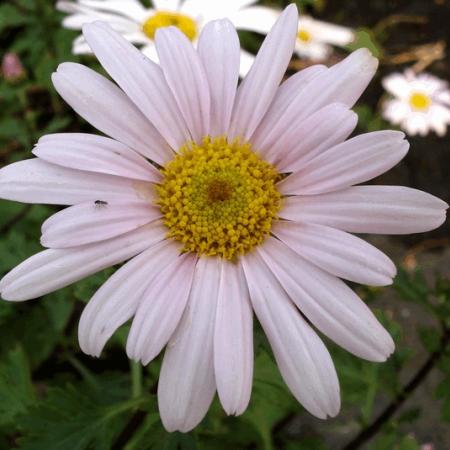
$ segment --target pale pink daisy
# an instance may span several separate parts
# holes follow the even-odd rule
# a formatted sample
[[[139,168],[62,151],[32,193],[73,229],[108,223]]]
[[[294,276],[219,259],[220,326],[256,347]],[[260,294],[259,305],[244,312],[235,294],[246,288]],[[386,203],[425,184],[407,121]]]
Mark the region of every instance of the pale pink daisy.
[[[447,204],[429,194],[403,186],[353,186],[387,171],[405,155],[409,146],[401,132],[380,131],[347,139],[356,126],[357,116],[350,110],[373,76],[378,63],[367,50],[359,50],[333,67],[314,66],[294,75],[280,85],[295,46],[298,20],[295,5],[287,7],[265,40],[248,75],[238,87],[239,43],[235,28],[227,19],[208,23],[199,38],[198,52],[177,28],[158,29],[155,41],[161,65],[156,65],[104,23],[86,25],[83,33],[98,59],[119,86],[80,64],[63,63],[52,77],[56,89],[75,111],[110,138],[83,134],[59,134],[42,137],[33,152],[38,158],[15,163],[0,171],[0,196],[22,202],[73,205],[49,218],[42,226],[42,244],[49,248],[25,261],[4,277],[0,285],[1,297],[14,302],[39,297],[105,268],[130,259],[96,293],[83,312],[79,328],[80,348],[96,357],[117,328],[133,317],[127,343],[128,356],[146,365],[166,347],[158,385],[158,401],[163,425],[170,431],[189,431],[203,419],[217,391],[226,414],[241,414],[250,402],[253,362],[253,310],[264,329],[285,382],[303,407],[319,418],[337,415],[340,408],[339,382],[329,353],[315,329],[351,352],[370,361],[383,361],[395,350],[393,340],[364,303],[340,278],[376,286],[390,284],[397,269],[388,257],[352,233],[411,233],[431,230],[444,222]]]
[[[392,123],[398,125],[410,135],[427,135],[430,131],[434,131],[440,136],[444,136],[450,123],[450,91],[447,82],[427,73],[416,74],[413,70],[408,69],[403,73],[394,73],[384,78],[382,82],[383,86],[392,97],[383,103],[383,117]]]
[[[228,0],[224,1],[208,0],[153,0],[153,8],[147,8],[138,0],[61,0],[56,3],[57,9],[68,14],[63,20],[63,26],[69,29],[80,30],[84,24],[100,20],[110,24],[113,28],[129,41],[140,46],[145,55],[154,61],[159,62],[158,54],[155,44],[155,33],[160,28],[170,26],[176,26],[196,45],[201,31],[206,23],[215,19],[228,18],[242,29],[259,32],[263,28],[266,34],[275,22],[276,18],[264,16],[260,17],[255,12],[265,8],[251,7],[258,0]],[[81,35],[74,40],[73,47],[74,54],[90,54],[91,50],[85,36]],[[254,61],[254,55],[241,48],[241,60],[240,75],[245,76]]]

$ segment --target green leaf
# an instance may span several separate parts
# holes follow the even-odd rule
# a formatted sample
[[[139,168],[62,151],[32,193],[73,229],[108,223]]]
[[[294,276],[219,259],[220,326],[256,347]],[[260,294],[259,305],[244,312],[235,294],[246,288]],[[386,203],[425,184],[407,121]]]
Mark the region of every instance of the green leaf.
[[[113,443],[125,426],[133,410],[148,399],[143,398],[131,400],[127,400],[129,393],[128,378],[121,375],[105,374],[99,377],[96,389],[90,384],[83,382],[76,384],[68,384],[63,387],[53,387],[49,389],[47,397],[18,422],[23,432],[23,436],[19,440],[19,449],[24,450],[86,450],[90,449],[103,450],[110,450]]]
[[[420,446],[416,440],[416,439],[411,436],[405,436],[396,448],[396,450],[420,450]]]
[[[363,28],[355,31],[355,38],[353,42],[347,46],[351,52],[360,48],[368,48],[374,56],[378,58],[382,57],[383,49],[380,43],[376,39],[371,30]]]
[[[6,29],[6,28],[13,27],[25,24],[29,21],[28,15],[23,14],[16,9],[13,5],[9,4],[0,5],[0,32]]]
[[[25,412],[29,406],[33,404],[35,400],[34,390],[32,385],[30,369],[26,355],[21,347],[17,346],[7,354],[6,358],[0,362],[0,426],[11,425],[16,417],[20,414]]]
[[[249,408],[242,417],[245,420],[253,425],[258,432],[264,445],[264,449],[273,449],[271,430],[276,423],[288,414],[300,408],[297,402],[288,391],[286,386],[283,381],[276,365],[266,352],[262,352],[255,358],[255,370],[252,397]]]

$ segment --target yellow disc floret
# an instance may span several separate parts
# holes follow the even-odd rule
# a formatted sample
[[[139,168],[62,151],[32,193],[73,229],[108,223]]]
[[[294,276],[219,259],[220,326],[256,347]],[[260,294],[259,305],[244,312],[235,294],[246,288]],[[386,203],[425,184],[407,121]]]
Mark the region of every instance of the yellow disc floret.
[[[190,40],[194,40],[197,36],[197,25],[194,19],[186,15],[175,12],[169,12],[159,11],[145,21],[142,27],[146,36],[153,40],[158,29],[163,27],[174,26],[180,29]]]
[[[206,136],[201,145],[190,143],[185,145],[163,170],[164,180],[157,187],[159,195],[158,203],[169,231],[168,236],[184,243],[184,250],[203,255],[216,256],[232,259],[249,251],[261,243],[270,232],[272,224],[280,208],[281,197],[275,185],[279,179],[279,175],[275,168],[252,151],[249,144],[242,144],[236,140],[230,144],[225,137],[212,139]]]
[[[430,106],[431,105],[431,101],[430,97],[426,94],[421,92],[413,92],[409,98],[409,102],[412,108],[416,110],[423,111],[427,110]]]
[[[311,35],[308,31],[301,29],[303,30],[299,30],[297,36],[299,40],[305,43],[310,42],[311,40]]]

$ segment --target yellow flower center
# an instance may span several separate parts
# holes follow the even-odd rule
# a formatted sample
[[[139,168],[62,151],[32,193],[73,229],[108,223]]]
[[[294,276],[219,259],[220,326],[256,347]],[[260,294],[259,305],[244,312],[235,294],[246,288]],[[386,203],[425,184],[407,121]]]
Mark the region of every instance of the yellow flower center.
[[[159,11],[145,21],[142,28],[147,37],[153,40],[155,36],[157,29],[170,26],[175,26],[181,30],[192,42],[197,36],[197,24],[191,17],[177,12],[169,12]]]
[[[189,143],[182,147],[177,155],[163,169],[163,182],[156,187],[159,195],[158,202],[166,225],[169,229],[168,236],[184,243],[184,251],[195,252],[200,255],[219,256],[229,259],[245,254],[261,243],[270,232],[273,221],[276,217],[281,205],[281,196],[275,185],[280,176],[273,166],[259,157],[251,148],[249,144],[242,144],[237,140],[230,143],[223,137],[213,139],[205,137],[201,145]]]
[[[431,100],[429,96],[423,93],[419,92],[415,92],[410,95],[409,102],[411,107],[416,110],[423,111],[427,110],[431,104]]]
[[[299,30],[297,36],[299,40],[306,43],[310,41],[311,41],[311,35],[308,31],[304,30]]]

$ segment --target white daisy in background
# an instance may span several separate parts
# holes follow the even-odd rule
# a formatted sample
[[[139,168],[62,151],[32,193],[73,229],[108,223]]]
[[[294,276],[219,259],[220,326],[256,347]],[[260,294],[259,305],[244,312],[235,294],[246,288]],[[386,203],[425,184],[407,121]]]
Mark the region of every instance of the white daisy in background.
[[[427,73],[415,74],[414,70],[408,69],[402,73],[394,73],[384,78],[382,82],[383,86],[393,97],[383,103],[382,113],[383,117],[392,123],[398,125],[410,135],[425,135],[434,130],[440,136],[444,136],[450,121],[450,92],[447,82]]]
[[[298,24],[298,30],[295,51],[299,57],[313,60],[314,61],[325,61],[330,55],[334,46],[344,47],[352,42],[355,38],[354,30],[341,26],[317,20],[309,16],[301,15]],[[277,9],[260,6],[252,6],[240,11],[230,17],[237,28],[255,31],[265,34],[270,30],[280,13]]]
[[[248,6],[254,4],[258,0],[153,0],[153,8],[145,8],[139,0],[76,0],[72,1],[58,1],[56,7],[61,11],[69,14],[63,21],[63,26],[70,29],[80,30],[84,24],[99,20],[106,22],[129,41],[140,46],[145,55],[154,61],[158,63],[158,55],[155,45],[155,36],[157,29],[169,26],[176,26],[195,44],[204,25],[209,21],[226,17],[238,20],[243,29],[254,31],[258,31],[262,28],[258,23],[258,17],[254,17]],[[74,54],[88,54],[92,51],[82,34],[74,40],[73,49]],[[247,73],[255,56],[241,49],[241,77]],[[267,25],[267,17],[263,17],[266,34],[275,23],[276,17],[268,17],[272,21]]]
[[[295,48],[297,53],[300,57],[310,59],[316,61],[322,61],[327,59],[333,50],[333,46],[344,47],[351,43],[355,39],[355,35],[352,29],[341,26],[317,20],[307,16],[301,15],[299,22],[299,29]]]
[[[350,110],[376,72],[377,62],[366,49],[357,51],[334,67],[313,66],[281,82],[295,46],[298,29],[297,9],[293,4],[286,9],[265,40],[248,75],[238,87],[240,47],[236,30],[228,20],[213,21],[203,28],[197,50],[175,26],[158,30],[155,39],[160,65],[154,63],[107,25],[99,22],[84,26],[84,36],[101,63],[117,85],[83,65],[64,62],[52,77],[56,89],[75,111],[108,137],[85,134],[56,134],[42,137],[33,151],[37,158],[11,164],[0,171],[0,197],[11,200],[72,206],[53,215],[43,224],[41,243],[48,248],[21,263],[0,281],[0,293],[5,300],[21,301],[39,297],[101,270],[129,259],[96,293],[83,312],[79,328],[80,348],[96,357],[117,328],[133,317],[127,344],[128,356],[146,365],[166,347],[158,385],[158,402],[163,425],[170,431],[189,431],[203,419],[216,392],[227,414],[241,414],[248,405],[252,383],[253,364],[252,309],[264,328],[285,383],[306,409],[319,418],[336,415],[340,408],[339,382],[330,356],[316,329],[355,355],[373,361],[383,361],[395,350],[393,340],[364,303],[340,278],[370,285],[390,285],[397,269],[388,257],[352,233],[412,233],[433,230],[445,221],[446,203],[431,195],[408,187],[356,185],[379,175],[401,160],[409,149],[402,132],[380,131],[347,139],[356,126],[357,116]]]

